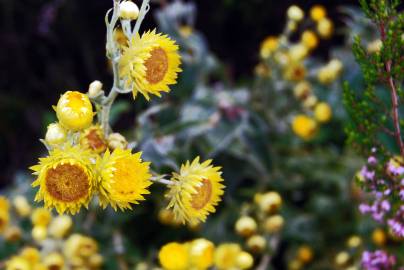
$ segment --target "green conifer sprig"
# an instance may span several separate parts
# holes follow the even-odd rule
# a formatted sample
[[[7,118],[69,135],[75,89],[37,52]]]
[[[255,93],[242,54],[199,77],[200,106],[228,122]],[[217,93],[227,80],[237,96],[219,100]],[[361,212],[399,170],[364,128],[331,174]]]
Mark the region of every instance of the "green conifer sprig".
[[[344,87],[344,93],[343,97],[345,106],[351,121],[347,124],[346,131],[348,135],[348,142],[364,154],[368,154],[373,147],[378,147],[378,153],[382,153],[385,157],[394,153],[399,153],[404,157],[403,126],[402,113],[404,113],[404,95],[402,86],[404,73],[404,66],[403,55],[404,49],[403,38],[404,13],[398,11],[401,0],[359,0],[365,14],[375,25],[378,30],[382,44],[379,52],[370,54],[362,44],[360,36],[355,38],[352,49],[355,57],[362,71],[366,87],[362,91],[354,90],[346,83]],[[392,138],[395,143],[391,145],[385,142],[388,137]]]

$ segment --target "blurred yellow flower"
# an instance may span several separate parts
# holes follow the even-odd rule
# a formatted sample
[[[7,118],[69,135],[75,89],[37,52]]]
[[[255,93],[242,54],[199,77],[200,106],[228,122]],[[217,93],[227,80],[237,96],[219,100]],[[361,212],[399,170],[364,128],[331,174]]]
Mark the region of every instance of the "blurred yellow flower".
[[[32,229],[31,234],[32,238],[37,242],[39,243],[46,239],[47,237],[47,228],[44,226],[34,226]]]
[[[296,85],[293,90],[294,94],[294,95],[297,99],[302,100],[306,99],[312,92],[312,85],[307,81],[302,81],[297,84]]]
[[[98,246],[97,242],[93,239],[89,237],[83,235],[77,234],[73,234],[69,236],[69,237],[66,241],[63,249],[63,253],[66,258],[70,260],[74,259],[75,258],[88,258],[92,255],[96,254],[98,250]]]
[[[32,224],[35,226],[42,226],[46,227],[50,222],[52,218],[50,211],[44,208],[36,208],[32,213],[31,218]]]
[[[275,213],[281,207],[282,203],[282,198],[279,194],[279,193],[272,191],[262,194],[260,197],[257,201],[258,207],[259,205],[260,210],[266,213],[271,214]]]
[[[3,196],[0,196],[0,233],[4,232],[4,231],[7,227],[9,223],[9,202],[7,198]]]
[[[30,262],[21,256],[15,256],[10,259],[6,261],[6,270],[31,270]]]
[[[161,248],[158,255],[160,263],[165,270],[186,270],[190,269],[190,261],[188,249],[188,245],[174,242],[165,245]]]
[[[309,140],[313,138],[316,134],[318,126],[315,120],[305,115],[299,115],[295,117],[294,118],[292,122],[292,129],[295,134],[305,140]]]
[[[259,253],[263,252],[266,247],[267,243],[266,238],[260,235],[254,235],[247,239],[247,245],[248,247],[252,252]]]
[[[317,22],[326,17],[327,16],[327,12],[324,6],[320,5],[314,5],[310,10],[310,16],[312,20]]]
[[[182,165],[179,173],[173,173],[172,180],[173,184],[168,186],[169,190],[166,195],[170,202],[169,203],[168,208],[172,208],[177,218],[184,223],[187,221],[191,223],[204,222],[209,214],[215,212],[215,206],[221,201],[221,197],[224,193],[223,188],[225,187],[221,183],[223,180],[221,176],[220,167],[213,167],[211,159],[201,163],[199,161],[199,156],[191,163],[188,161]]]
[[[381,49],[383,45],[382,41],[379,39],[377,39],[373,41],[369,43],[368,42],[367,48],[367,52],[372,53],[376,53],[380,52]]]
[[[114,210],[118,208],[122,210],[132,208],[131,204],[137,204],[144,199],[143,195],[149,194],[148,187],[153,183],[150,181],[151,175],[149,170],[150,162],[143,162],[141,158],[141,152],[132,154],[130,150],[125,150],[117,148],[111,153],[107,150],[103,157],[97,160],[97,168],[99,172],[99,186],[100,204],[105,208],[109,203]]]
[[[64,267],[65,261],[63,255],[57,252],[53,252],[44,257],[43,262],[44,265],[49,269],[62,270]]]
[[[249,269],[253,266],[254,262],[254,259],[251,254],[247,253],[249,252],[241,251],[237,257],[237,259],[236,263],[239,268],[243,270],[245,269]]]
[[[330,38],[333,33],[334,25],[333,27],[333,22],[327,18],[323,18],[317,22],[317,31],[321,38]]]
[[[213,259],[215,247],[213,243],[205,239],[200,238],[202,239],[196,239],[192,241],[189,245],[190,262],[192,267],[199,270],[203,270],[207,269],[213,265]]]
[[[26,247],[20,252],[21,257],[25,258],[31,265],[33,265],[40,262],[41,256],[40,258],[40,253],[38,249],[33,247]]]
[[[289,55],[289,59],[293,61],[294,62],[298,62],[303,60],[307,57],[308,53],[308,48],[310,48],[303,43],[298,43],[298,44],[291,46],[288,53]]]
[[[83,132],[81,133],[80,138],[80,145],[85,149],[91,150],[92,151],[97,154],[104,153],[107,148],[107,141],[105,138],[102,128],[98,125],[92,125],[92,126],[88,128]]]
[[[83,149],[77,146],[65,145],[63,149],[55,149],[49,152],[49,156],[45,158],[40,158],[39,164],[29,168],[34,171],[34,175],[38,176],[36,180],[32,183],[33,188],[39,186],[39,190],[36,195],[35,201],[44,201],[45,208],[55,208],[61,214],[67,211],[73,214],[77,213],[83,205],[87,207],[96,185],[96,180],[93,171],[92,156],[89,151]]]
[[[278,48],[279,44],[278,38],[274,36],[268,36],[261,44],[260,54],[263,59],[266,59]]]
[[[298,260],[304,264],[306,264],[312,261],[314,256],[313,251],[310,246],[304,245],[300,247],[299,247],[297,251],[297,256]]]
[[[315,107],[314,114],[315,118],[318,122],[323,123],[330,121],[330,120],[332,117],[332,110],[329,104],[324,102],[319,102]]]
[[[15,208],[18,215],[22,217],[26,217],[30,215],[31,211],[31,207],[27,200],[24,196],[20,195],[17,195],[13,200],[13,204]]]
[[[309,49],[313,49],[317,47],[318,45],[318,39],[316,35],[313,31],[307,30],[303,32],[301,38],[301,42]]]
[[[372,240],[373,243],[378,246],[384,246],[386,244],[387,240],[387,236],[384,230],[383,230],[379,228],[373,231],[371,236]]]
[[[235,229],[238,234],[242,236],[246,237],[250,236],[256,232],[257,228],[257,224],[255,220],[251,217],[247,216],[241,216],[237,221],[235,225]]]
[[[284,218],[280,215],[276,215],[268,217],[267,217],[264,223],[264,229],[267,233],[271,234],[273,233],[277,233],[283,228],[284,224]]]
[[[49,226],[49,233],[52,237],[57,238],[62,238],[66,236],[72,227],[73,226],[73,222],[71,217],[66,215],[60,215],[54,218]]]
[[[61,125],[67,129],[74,131],[78,131],[86,128],[90,126],[93,120],[94,113],[93,110],[92,105],[87,95],[81,93],[77,91],[66,91],[60,98],[55,109],[58,118]]]
[[[288,80],[295,81],[300,81],[304,79],[306,75],[306,69],[303,64],[302,64],[298,62],[293,62],[295,63],[291,63],[287,66],[286,67],[284,73],[284,78]]]
[[[297,21],[301,21],[304,17],[304,11],[299,7],[295,5],[293,5],[289,7],[287,11],[287,15],[290,20]]]
[[[226,270],[237,269],[237,259],[241,252],[242,252],[241,247],[237,244],[229,243],[225,243],[218,246],[215,251],[214,258],[214,262],[216,267],[220,270]]]
[[[154,30],[144,33],[141,38],[139,34],[130,41],[129,46],[123,49],[124,51],[119,63],[121,79],[125,80],[125,88],[132,89],[134,98],[136,97],[139,91],[148,101],[150,99],[149,94],[161,96],[160,92],[170,92],[169,85],[175,84],[177,80],[177,74],[181,71],[180,66],[180,56],[178,52],[179,46],[166,35],[158,34]]]

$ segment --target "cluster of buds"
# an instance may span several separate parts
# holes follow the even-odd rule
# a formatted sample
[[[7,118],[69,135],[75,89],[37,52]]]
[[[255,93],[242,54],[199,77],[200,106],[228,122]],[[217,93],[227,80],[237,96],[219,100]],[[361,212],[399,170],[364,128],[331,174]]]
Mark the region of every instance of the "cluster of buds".
[[[266,251],[273,252],[277,247],[282,229],[284,225],[284,218],[278,213],[282,204],[282,199],[278,192],[270,191],[269,192],[256,194],[254,198],[254,202],[245,206],[245,208],[241,210],[242,216],[235,222],[235,230],[238,235],[244,238],[247,249],[257,256],[263,255]]]
[[[250,253],[243,251],[239,244],[233,243],[224,243],[217,245],[206,239],[196,239],[185,243],[172,242],[165,245],[161,248],[158,255],[159,261],[162,267],[167,270],[190,269],[199,269],[204,270],[213,268],[221,270],[236,269],[251,269],[254,264],[254,258]],[[149,269],[147,264],[142,263],[137,269]]]
[[[304,266],[309,264],[313,260],[314,256],[314,253],[312,249],[309,245],[302,245],[297,248],[297,249],[294,254],[294,256],[290,261],[288,265],[288,269],[291,270],[298,270],[303,269]]]
[[[20,251],[5,261],[5,270],[32,270],[53,269],[57,270],[68,269],[79,269],[96,270],[101,268],[103,264],[103,257],[98,252],[98,245],[96,241],[89,237],[83,235],[71,234],[73,225],[72,217],[65,215],[53,216],[50,211],[43,208],[32,208],[24,196],[18,195],[10,203],[6,197],[0,197],[0,213],[4,212],[8,214],[7,223],[2,214],[0,223],[5,225],[1,235],[7,243],[17,244]],[[28,221],[30,221],[31,236],[29,241],[30,245],[19,246],[27,228]]]

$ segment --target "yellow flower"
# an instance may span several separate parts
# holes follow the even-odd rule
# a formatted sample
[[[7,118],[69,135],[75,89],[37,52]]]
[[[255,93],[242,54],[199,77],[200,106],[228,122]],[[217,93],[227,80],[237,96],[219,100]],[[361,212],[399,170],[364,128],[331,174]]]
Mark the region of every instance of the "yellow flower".
[[[303,64],[296,62],[298,63],[292,63],[285,68],[284,75],[285,79],[293,81],[300,81],[304,79],[306,75],[306,69]]]
[[[316,105],[318,102],[318,98],[314,95],[313,94],[308,96],[304,99],[304,100],[302,104],[304,108],[312,110]]]
[[[246,237],[250,236],[255,233],[257,229],[257,225],[256,221],[252,218],[248,216],[244,216],[240,218],[239,218],[236,223],[235,225],[235,229],[238,234],[242,236]]]
[[[26,217],[30,215],[31,211],[31,207],[25,197],[21,195],[17,195],[13,200],[13,204],[15,208],[18,215],[22,217]]]
[[[213,243],[205,239],[195,239],[189,244],[189,248],[190,260],[191,264],[195,269],[202,270],[207,269],[213,265],[213,261],[214,251],[215,248]]]
[[[315,119],[321,123],[329,122],[332,116],[332,110],[329,104],[324,102],[321,102],[316,105],[314,112]]]
[[[335,257],[335,258],[334,262],[335,260],[336,265],[341,266],[343,266],[347,264],[350,258],[350,256],[348,252],[344,251],[343,252],[339,252]]]
[[[289,55],[290,60],[291,60],[294,62],[298,62],[306,58],[308,54],[308,49],[309,47],[305,45],[307,44],[298,43],[298,44],[291,46],[288,53]]]
[[[81,134],[80,139],[80,143],[83,148],[88,149],[98,154],[105,152],[107,148],[107,141],[105,138],[102,128],[98,125],[93,125],[87,129]]]
[[[49,234],[54,237],[57,238],[62,238],[67,235],[67,234],[73,226],[73,222],[71,217],[66,215],[61,215],[54,218],[49,227]]]
[[[330,38],[333,33],[334,25],[333,27],[333,22],[331,21],[327,18],[323,18],[317,22],[317,31],[322,38]]]
[[[294,118],[292,124],[292,129],[295,134],[305,140],[309,140],[313,138],[316,134],[317,130],[317,125],[316,121],[309,117],[304,115],[299,115],[295,117]]]
[[[133,96],[136,97],[139,91],[149,101],[149,94],[161,96],[160,92],[170,92],[169,85],[175,84],[177,79],[177,73],[181,71],[180,67],[180,56],[178,52],[179,46],[166,35],[156,34],[155,30],[144,33],[141,37],[138,35],[131,40],[128,47],[124,48],[124,51],[119,63],[121,79],[125,80],[125,88],[133,88]]]
[[[294,95],[297,99],[301,100],[305,100],[312,92],[312,85],[307,81],[302,81],[297,84],[296,85],[293,90],[294,91]]]
[[[45,208],[55,208],[61,214],[66,211],[74,214],[78,212],[82,206],[87,207],[93,193],[96,182],[93,172],[92,156],[89,151],[84,150],[77,146],[64,145],[64,149],[55,149],[50,152],[48,157],[44,158],[40,158],[40,164],[30,167],[38,177],[32,184],[33,188],[39,186],[39,190],[36,195],[35,201],[44,201]]]
[[[304,264],[311,262],[314,256],[313,252],[311,248],[312,247],[306,246],[308,245],[304,245],[300,247],[299,248],[297,252],[297,256],[298,260]]]
[[[375,229],[372,233],[372,241],[375,245],[380,246],[384,246],[386,244],[387,240],[387,236],[385,232],[382,229],[378,228],[379,229]]]
[[[265,222],[264,223],[264,230],[268,233],[272,234],[273,233],[277,233],[283,228],[284,224],[284,219],[282,216],[278,215],[276,215],[266,218]]]
[[[250,250],[254,252],[258,253],[262,252],[265,248],[267,244],[267,242],[265,238],[263,236],[259,235],[252,235],[247,241],[247,245]]]
[[[32,266],[40,261],[40,253],[38,249],[33,247],[25,247],[21,252],[21,257],[25,258]]]
[[[43,263],[48,269],[57,270],[61,270],[64,268],[65,260],[64,261],[63,255],[57,252],[53,252],[44,257]]]
[[[249,269],[253,266],[254,262],[254,257],[253,259],[252,255],[247,252],[241,251],[243,252],[240,252],[237,258],[237,262],[236,262],[238,267],[243,270],[245,269]]]
[[[31,234],[33,239],[38,242],[41,242],[46,239],[47,235],[47,228],[44,226],[34,226],[32,229]]]
[[[242,251],[239,245],[237,244],[229,243],[226,243],[219,245],[215,251],[214,258],[214,262],[216,267],[220,270],[236,270],[238,267],[237,262],[237,258],[240,254]]]
[[[312,20],[317,22],[326,17],[327,15],[327,13],[325,7],[321,5],[314,5],[310,10],[310,16]]]
[[[189,264],[190,260],[188,251],[189,245],[173,242],[165,245],[161,248],[158,255],[160,263],[165,270],[185,270],[189,269]]]
[[[90,126],[93,120],[94,113],[93,110],[92,105],[87,95],[81,93],[77,91],[67,91],[60,98],[56,107],[56,113],[58,118],[61,125],[67,129],[74,131],[78,131],[86,128]]]
[[[289,7],[287,11],[287,15],[290,20],[297,21],[301,21],[304,17],[304,11],[299,7],[295,5],[293,5]]]
[[[351,248],[355,248],[359,247],[362,243],[362,239],[358,236],[356,235],[354,235],[350,237],[347,241],[347,246]]]
[[[281,207],[282,203],[282,197],[276,192],[272,191],[261,195],[258,201],[258,205],[261,211],[271,214],[276,212]]]
[[[144,200],[143,195],[150,193],[147,188],[153,183],[150,181],[151,175],[149,169],[150,162],[142,162],[141,153],[132,154],[130,150],[125,150],[117,148],[111,153],[107,150],[103,157],[104,158],[98,160],[97,165],[100,174],[99,183],[100,203],[105,208],[109,203],[115,211],[118,208],[122,210],[127,208],[131,209],[130,203],[134,204],[138,204],[140,200]]]
[[[301,37],[301,41],[307,48],[312,49],[316,48],[318,45],[318,39],[314,32],[310,31],[311,30],[307,30],[303,32]]]
[[[383,45],[382,41],[379,39],[377,39],[373,41],[369,43],[368,42],[367,49],[366,47],[368,53],[376,53],[380,52],[381,49]]]
[[[166,196],[170,201],[168,207],[168,208],[172,208],[177,218],[184,223],[187,221],[190,223],[204,222],[209,214],[215,212],[215,206],[221,201],[221,197],[224,193],[223,189],[224,187],[221,183],[223,180],[221,176],[220,167],[213,167],[210,159],[202,163],[199,162],[199,156],[191,163],[188,161],[181,166],[180,173],[173,173],[172,180],[173,184],[169,186],[169,190]]]
[[[46,227],[50,222],[52,218],[51,213],[46,209],[42,208],[38,208],[34,210],[31,216],[31,220],[34,226],[42,226]]]
[[[7,198],[3,196],[0,196],[0,233],[4,232],[4,231],[7,227],[9,223],[9,203]]]
[[[78,234],[72,234],[66,241],[63,249],[63,253],[67,259],[71,260],[78,257],[81,258],[87,258],[97,253],[98,249],[98,245],[96,241],[93,239],[89,237]]]
[[[8,226],[4,232],[4,239],[9,242],[15,242],[21,240],[22,234],[21,230],[19,227],[15,226]]]
[[[267,59],[278,47],[279,45],[278,38],[274,36],[268,36],[261,44],[260,54],[263,59]]]
[[[15,256],[13,257],[7,261],[6,262],[6,270],[31,270],[31,267],[29,262],[24,258],[20,256]]]

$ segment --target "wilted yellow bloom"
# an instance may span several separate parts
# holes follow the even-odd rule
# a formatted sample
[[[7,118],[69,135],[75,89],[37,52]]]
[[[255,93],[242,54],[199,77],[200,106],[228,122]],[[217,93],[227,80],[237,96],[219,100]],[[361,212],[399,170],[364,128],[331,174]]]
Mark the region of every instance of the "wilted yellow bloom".
[[[49,211],[49,210],[42,208],[36,208],[32,213],[31,218],[32,224],[35,226],[42,226],[46,227],[50,222],[52,218],[51,214]]]
[[[383,246],[385,245],[387,241],[387,236],[383,229],[377,228],[379,229],[375,229],[372,233],[372,240],[375,245],[379,246]]]
[[[282,203],[282,199],[279,193],[271,191],[272,192],[268,192],[262,195],[258,202],[258,207],[259,205],[260,210],[266,213],[274,213],[281,207]]]
[[[333,22],[327,18],[323,18],[317,22],[317,31],[321,38],[330,38],[333,33],[334,25],[333,27]]]
[[[10,259],[6,261],[6,270],[31,270],[30,263],[24,258],[20,256],[15,256]]]
[[[284,225],[284,218],[280,215],[275,215],[267,218],[266,219],[264,223],[264,228],[267,233],[271,233],[270,234],[279,232],[283,227]]]
[[[318,122],[323,123],[330,121],[330,120],[332,116],[332,110],[329,104],[324,102],[319,102],[315,107],[314,114],[315,118]]]
[[[321,5],[314,5],[310,10],[310,16],[312,20],[317,22],[321,20],[327,16],[327,13],[325,7]]]
[[[192,267],[196,269],[202,270],[207,269],[212,266],[214,253],[215,248],[213,243],[205,239],[197,239],[192,241],[189,245],[190,262]]]
[[[48,124],[47,131],[45,137],[45,142],[49,145],[54,147],[55,146],[62,144],[66,142],[67,134],[65,129],[58,123],[53,123],[49,125]]]
[[[294,96],[298,99],[303,100],[307,98],[312,92],[312,85],[307,81],[302,81],[297,84],[296,85],[293,90],[294,94]]]
[[[32,184],[33,188],[39,186],[39,190],[35,198],[36,201],[44,201],[45,208],[55,208],[60,213],[69,212],[73,214],[77,213],[82,206],[87,206],[92,196],[96,183],[96,179],[94,176],[92,159],[93,157],[89,151],[76,146],[65,145],[64,149],[55,149],[50,152],[48,157],[40,159],[40,164],[30,167],[38,177]]]
[[[186,244],[182,244],[174,242],[165,245],[161,248],[158,255],[160,263],[165,270],[185,270],[189,269],[190,265],[190,260],[188,251],[188,247]]]
[[[241,247],[237,244],[229,243],[225,243],[220,245],[219,245],[215,251],[214,258],[214,262],[216,267],[220,270],[238,269],[237,268],[237,258],[240,254],[242,252]]]
[[[266,247],[267,242],[265,238],[266,237],[264,237],[260,235],[252,235],[247,241],[247,245],[250,250],[257,253],[263,252]]]
[[[316,48],[318,45],[318,39],[315,33],[309,30],[307,30],[302,33],[301,41],[307,48],[312,49]]]
[[[312,247],[306,246],[308,245],[304,245],[300,247],[299,248],[297,252],[297,256],[298,260],[302,262],[303,264],[307,264],[307,263],[311,262],[314,256],[313,252],[311,248]]]
[[[261,44],[260,54],[263,59],[266,59],[278,48],[279,44],[278,38],[274,36],[268,36]]]
[[[179,46],[166,35],[157,34],[155,30],[144,33],[141,37],[138,35],[129,42],[129,46],[125,48],[119,64],[121,79],[125,80],[125,88],[133,89],[133,96],[136,97],[139,92],[149,101],[149,94],[161,96],[160,92],[170,92],[169,86],[176,83],[178,74],[181,71],[180,66],[180,56],[178,52]]]
[[[73,226],[73,222],[71,217],[66,215],[61,215],[54,218],[51,223],[48,230],[50,235],[56,238],[62,238],[66,236],[72,227]]]
[[[242,236],[246,237],[250,236],[256,232],[257,228],[257,224],[255,220],[251,217],[247,216],[240,217],[237,221],[235,225],[235,229],[238,234]]]
[[[80,145],[85,149],[87,149],[93,151],[93,152],[98,154],[103,153],[106,151],[108,144],[107,140],[105,138],[104,133],[102,129],[99,125],[92,125],[92,126],[88,128],[83,132],[81,133],[80,140]]]
[[[65,128],[70,130],[77,131],[84,129],[90,126],[93,120],[94,112],[90,101],[87,95],[81,93],[77,91],[67,91],[60,98],[56,107],[56,113],[60,123]]]
[[[118,208],[122,210],[132,208],[131,204],[138,204],[138,202],[144,200],[143,194],[149,194],[148,187],[153,183],[150,181],[151,175],[149,170],[150,162],[143,162],[141,158],[141,152],[132,154],[130,150],[123,150],[118,148],[113,151],[111,155],[109,151],[104,154],[103,158],[98,160],[97,167],[100,174],[99,183],[100,203],[105,208],[109,203],[114,210]]]
[[[211,159],[201,163],[199,161],[199,156],[191,163],[188,161],[182,165],[179,173],[173,173],[171,180],[174,183],[168,186],[169,189],[166,196],[169,200],[168,208],[172,208],[177,218],[184,223],[187,221],[191,223],[198,222],[204,222],[209,214],[215,212],[215,208],[221,200],[221,196],[224,194],[220,167],[213,167]]]
[[[295,5],[293,5],[288,8],[287,13],[288,18],[295,21],[300,21],[304,18],[304,14],[303,10],[299,7]]]
[[[249,252],[241,251],[237,257],[237,259],[236,263],[239,268],[243,270],[245,269],[249,269],[253,266],[254,262],[254,259],[251,254],[247,253]]]
[[[299,115],[295,117],[294,118],[292,122],[292,129],[295,134],[305,140],[309,140],[313,138],[316,134],[318,126],[315,120],[305,115]]]

